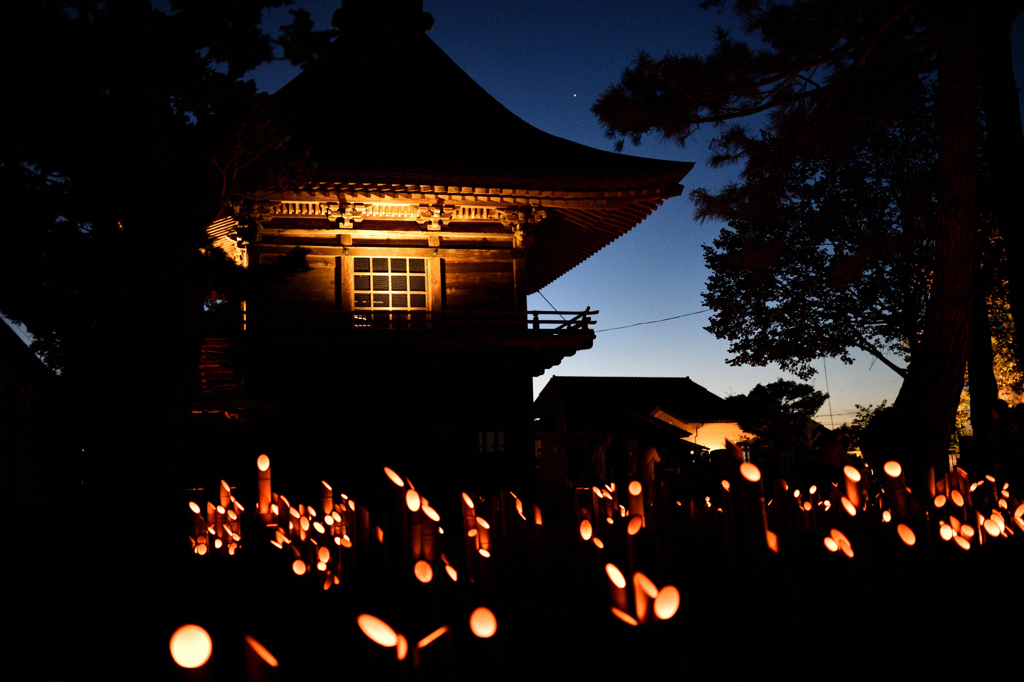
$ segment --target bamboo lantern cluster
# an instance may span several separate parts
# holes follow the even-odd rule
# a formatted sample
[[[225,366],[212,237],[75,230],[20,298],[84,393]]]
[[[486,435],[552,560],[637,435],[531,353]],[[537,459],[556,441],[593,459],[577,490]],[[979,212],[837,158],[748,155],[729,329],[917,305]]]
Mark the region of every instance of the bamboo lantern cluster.
[[[678,589],[669,584],[659,590],[653,581],[640,571],[633,571],[631,581],[627,579],[620,569],[614,564],[609,562],[604,566],[612,604],[610,611],[616,618],[631,626],[646,625],[670,619],[677,613],[681,599]]]
[[[219,504],[207,501],[205,517],[202,507],[194,501],[189,502],[192,524],[189,536],[192,549],[197,555],[203,556],[215,552],[222,556],[234,555],[241,544],[241,518],[246,510],[235,497],[229,484],[222,480],[219,486]]]

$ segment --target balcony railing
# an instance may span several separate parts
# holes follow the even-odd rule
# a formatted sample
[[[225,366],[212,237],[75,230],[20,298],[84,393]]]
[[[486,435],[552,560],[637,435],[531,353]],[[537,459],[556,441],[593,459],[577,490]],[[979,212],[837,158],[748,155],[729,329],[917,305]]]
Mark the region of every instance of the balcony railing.
[[[588,308],[583,311],[419,311],[397,310],[331,311],[265,311],[252,315],[253,326],[291,324],[314,325],[356,330],[419,330],[508,334],[517,333],[537,333],[554,336],[566,334],[593,333],[592,326],[596,323],[595,316],[599,313]]]

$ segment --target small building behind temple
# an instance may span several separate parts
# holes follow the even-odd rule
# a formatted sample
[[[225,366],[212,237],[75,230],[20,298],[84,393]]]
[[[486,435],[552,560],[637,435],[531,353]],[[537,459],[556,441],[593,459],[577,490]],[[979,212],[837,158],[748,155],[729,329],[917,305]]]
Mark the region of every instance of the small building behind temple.
[[[261,405],[261,443],[338,466],[339,475],[365,463],[399,466],[417,481],[469,476],[453,485],[476,484],[498,475],[521,481],[532,476],[531,379],[593,344],[595,314],[583,300],[571,311],[527,311],[527,296],[557,279],[636,226],[665,200],[683,192],[680,181],[693,164],[647,159],[597,150],[547,134],[523,121],[491,97],[425,35],[433,20],[419,1],[345,1],[333,20],[341,32],[329,51],[275,95],[292,131],[289,143],[309,152],[304,170],[250,196],[231,219],[211,225],[210,238],[250,269],[298,259],[301,266],[290,276],[246,295],[244,330],[205,341],[204,411],[234,402]]]
[[[715,468],[709,452],[724,448],[726,439],[737,442],[751,437],[740,429],[725,400],[685,377],[620,377],[552,376],[534,402],[535,458],[548,498],[556,500],[562,488],[596,483],[595,479],[623,485],[640,475],[644,461],[650,458],[649,448],[654,448],[659,456],[654,471],[659,481],[669,480],[685,486],[711,476]],[[594,476],[594,452],[603,442],[605,446],[605,470]]]

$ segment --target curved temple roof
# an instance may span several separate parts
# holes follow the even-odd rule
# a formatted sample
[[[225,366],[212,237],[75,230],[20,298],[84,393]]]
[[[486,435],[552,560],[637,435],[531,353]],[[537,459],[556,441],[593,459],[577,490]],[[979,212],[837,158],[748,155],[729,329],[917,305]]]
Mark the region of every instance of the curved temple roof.
[[[538,290],[634,227],[666,198],[681,194],[679,182],[694,164],[643,158],[598,150],[545,133],[523,121],[482,89],[424,33],[420,2],[393,2],[387,12],[363,8],[351,0],[335,17],[342,31],[329,52],[280,90],[277,96],[291,122],[294,142],[308,149],[316,168],[299,190],[357,184],[385,191],[403,187],[420,193],[428,186],[434,193],[514,196],[524,204],[543,205],[549,216],[537,227],[526,265],[528,291]]]

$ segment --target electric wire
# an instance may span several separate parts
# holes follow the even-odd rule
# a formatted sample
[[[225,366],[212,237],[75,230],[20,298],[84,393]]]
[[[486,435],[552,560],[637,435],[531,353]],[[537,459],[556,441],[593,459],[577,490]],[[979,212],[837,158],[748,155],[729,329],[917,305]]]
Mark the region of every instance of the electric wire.
[[[633,327],[658,323],[682,318],[700,314],[710,312],[710,309],[704,309],[698,311],[655,320],[640,322],[621,326],[596,330],[595,333],[631,328]]]

